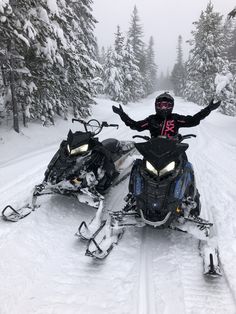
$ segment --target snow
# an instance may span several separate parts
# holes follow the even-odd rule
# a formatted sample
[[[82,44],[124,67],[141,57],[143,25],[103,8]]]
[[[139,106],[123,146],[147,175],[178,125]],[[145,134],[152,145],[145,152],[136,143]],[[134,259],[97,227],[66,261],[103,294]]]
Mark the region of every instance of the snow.
[[[40,7],[38,8],[39,16],[45,23],[50,24],[50,20],[48,16],[47,12],[44,8]]]
[[[24,25],[23,29],[25,30],[23,31],[27,31],[28,35],[29,38],[33,40],[35,39],[37,34],[35,29],[34,28],[32,24],[29,20],[27,20]]]
[[[58,52],[58,48],[56,40],[54,40],[49,37],[47,37],[46,40],[46,47],[42,47],[41,49],[44,54],[52,64],[53,63],[53,59],[54,60],[58,57],[57,52]]]
[[[203,218],[213,220],[224,273],[222,277],[210,280],[202,277],[203,266],[198,251],[198,241],[189,235],[169,230],[157,230],[150,228],[131,228],[127,230],[119,244],[105,261],[94,261],[84,255],[86,244],[73,236],[82,220],[88,221],[95,215],[95,210],[72,199],[60,196],[46,196],[40,201],[41,207],[19,223],[0,222],[0,314],[7,314],[66,314],[82,313],[91,314],[159,313],[168,314],[209,314],[236,313],[236,222],[235,218],[236,164],[236,133],[235,118],[223,115],[214,110],[199,126],[189,129],[183,129],[183,133],[193,133],[197,135],[197,139],[189,139],[188,157],[194,166],[197,184],[201,197]],[[9,203],[15,206],[20,206],[27,200],[34,185],[41,182],[46,166],[70,128],[74,131],[83,128],[77,123],[72,124],[71,121],[57,120],[56,126],[46,127],[33,123],[18,135],[8,126],[1,125],[0,146],[0,203],[2,208]],[[132,135],[138,134],[124,125],[110,107],[117,104],[108,99],[97,98],[97,105],[93,106],[93,118],[111,123],[119,123],[120,129],[107,128],[98,136],[102,139],[113,137],[124,140],[132,140]],[[122,107],[135,120],[140,120],[154,112],[154,101],[156,94],[139,102]],[[107,196],[106,203],[109,208],[120,209],[124,204],[123,198],[127,191],[128,179]],[[202,108],[192,103],[176,98],[175,112],[182,114],[194,114]]]
[[[21,34],[18,33],[17,30],[14,30],[14,34],[19,38],[29,47],[30,47],[30,44],[26,37],[25,37]]]
[[[6,8],[9,4],[9,0],[0,0],[0,12],[3,13],[4,13],[4,8]]]
[[[215,79],[216,89],[216,94],[219,95],[225,87],[229,84],[230,84],[233,79],[233,75],[229,72],[230,73],[222,74],[217,73],[219,74],[217,74]]]
[[[59,9],[57,4],[57,0],[47,0],[47,3],[48,7],[52,14],[55,14],[59,16]]]
[[[52,24],[52,25],[54,29],[54,33],[58,38],[61,42],[64,48],[67,49],[68,47],[67,41],[66,41],[63,30],[62,29],[57,22],[54,21]]]

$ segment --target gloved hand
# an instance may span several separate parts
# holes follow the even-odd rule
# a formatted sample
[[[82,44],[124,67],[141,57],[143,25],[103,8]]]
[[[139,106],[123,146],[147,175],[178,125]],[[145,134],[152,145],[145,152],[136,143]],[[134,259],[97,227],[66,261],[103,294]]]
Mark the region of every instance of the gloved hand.
[[[112,106],[113,112],[119,115],[122,115],[120,114],[124,113],[123,109],[121,105],[119,105],[119,108],[115,106]]]
[[[218,101],[214,103],[214,99],[212,99],[209,104],[208,107],[211,111],[216,109],[220,106],[221,102],[222,101]]]

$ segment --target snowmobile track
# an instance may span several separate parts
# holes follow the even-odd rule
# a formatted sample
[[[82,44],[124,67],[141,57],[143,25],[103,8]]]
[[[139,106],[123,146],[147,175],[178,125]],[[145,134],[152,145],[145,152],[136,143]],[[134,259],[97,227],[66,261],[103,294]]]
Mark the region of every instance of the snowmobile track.
[[[158,313],[156,307],[155,288],[154,283],[152,277],[153,269],[152,260],[153,262],[152,252],[152,248],[150,251],[150,232],[151,230],[147,227],[143,227],[141,233],[142,231],[142,239],[140,251],[139,264],[139,273],[138,292],[137,301],[138,299],[137,308],[137,314],[153,314]]]

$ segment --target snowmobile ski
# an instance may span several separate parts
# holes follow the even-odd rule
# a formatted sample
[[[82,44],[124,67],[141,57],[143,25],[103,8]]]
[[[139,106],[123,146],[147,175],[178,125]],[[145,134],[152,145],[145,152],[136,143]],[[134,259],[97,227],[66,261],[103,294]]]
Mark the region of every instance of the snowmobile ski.
[[[8,205],[3,209],[2,214],[2,218],[7,221],[14,222],[20,221],[19,220],[24,218],[30,214],[34,209],[30,204],[26,204],[26,205],[17,210],[15,209],[10,205]]]
[[[98,230],[101,224],[102,224],[103,218],[103,211],[104,207],[103,205],[103,201],[100,201],[100,203],[97,211],[95,215],[92,219],[88,225],[84,220],[82,223],[81,223],[76,234],[75,235],[84,240],[88,240],[93,237],[93,236],[96,232],[97,228]]]
[[[78,230],[75,235],[84,240],[90,240],[96,232],[100,227],[102,223],[103,220],[104,222],[104,216],[103,218],[105,211],[103,205],[104,205],[103,200],[101,200],[97,210],[96,214],[91,220],[88,224],[84,221],[82,221],[78,228]],[[117,179],[117,180],[113,182],[111,189],[118,185],[129,177],[132,165],[126,169],[127,172],[120,177],[120,175]],[[116,216],[116,213],[112,212],[111,214],[110,212],[111,217]]]
[[[122,236],[124,232],[124,228],[115,228],[110,226],[110,224],[109,220],[110,219],[102,221],[102,222],[100,226],[91,238],[89,239],[85,255],[91,257],[102,260],[103,259],[107,257],[113,248],[118,243]]]
[[[200,255],[202,256],[203,260],[203,274],[206,276],[213,277],[217,277],[222,276],[221,266],[220,265],[219,252],[217,246],[213,243],[213,239],[209,239],[209,241],[199,241],[199,245]]]
[[[36,205],[37,197],[38,197],[37,188],[39,186],[36,186],[34,190],[31,202],[31,203],[32,204],[28,203],[16,210],[13,206],[9,205],[6,206],[2,211],[2,219],[6,220],[4,221],[17,222],[31,214],[31,212],[35,210],[36,208],[40,207],[40,205]]]

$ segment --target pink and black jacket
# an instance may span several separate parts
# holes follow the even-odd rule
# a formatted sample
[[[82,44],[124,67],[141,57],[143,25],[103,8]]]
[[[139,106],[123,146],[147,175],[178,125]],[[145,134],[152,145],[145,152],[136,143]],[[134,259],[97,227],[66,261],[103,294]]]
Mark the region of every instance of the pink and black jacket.
[[[149,130],[151,134],[151,137],[156,137],[162,135],[171,138],[178,134],[179,128],[186,127],[193,127],[199,125],[200,121],[210,114],[211,110],[207,107],[202,110],[196,114],[192,116],[188,115],[187,116],[171,113],[168,117],[164,118],[156,114],[151,115],[143,120],[137,121],[132,120],[124,111],[120,115],[122,121],[128,126],[132,129],[139,131]]]

